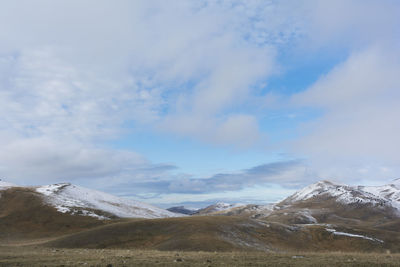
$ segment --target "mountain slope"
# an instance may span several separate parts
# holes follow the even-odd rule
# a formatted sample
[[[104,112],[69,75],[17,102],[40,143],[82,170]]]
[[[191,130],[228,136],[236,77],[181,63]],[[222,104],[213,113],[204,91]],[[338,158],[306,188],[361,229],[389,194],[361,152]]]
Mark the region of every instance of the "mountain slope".
[[[101,220],[87,216],[76,216],[65,213],[60,213],[53,207],[44,203],[40,194],[31,188],[16,187],[12,187],[5,190],[0,191],[0,242],[2,243],[15,240],[53,237],[84,230],[107,223],[109,221]]]
[[[37,187],[35,190],[42,195],[44,201],[50,205],[54,206],[59,212],[65,213],[83,215],[95,217],[100,219],[104,219],[112,217],[129,218],[154,218],[175,217],[180,215],[153,206],[148,204],[128,199],[118,197],[102,192],[85,188],[67,183],[61,183],[50,185]]]
[[[176,217],[178,215],[156,207],[143,203],[127,199],[117,197],[101,192],[65,183],[45,186],[33,187],[21,187],[1,181],[0,186],[0,239],[1,243],[16,240],[44,238],[48,238],[86,230],[97,226],[116,222],[118,218],[155,218]]]
[[[127,248],[196,251],[236,251],[241,250],[278,251],[336,251],[340,250],[353,251],[384,251],[388,249],[399,252],[399,236],[390,235],[386,237],[383,231],[362,232],[343,227],[330,227],[322,225],[313,225],[293,226],[242,217],[230,216],[191,216],[191,217],[144,220],[132,222],[128,221],[99,227],[83,232],[60,238],[46,244],[46,246],[64,248]]]
[[[225,209],[209,213],[209,215],[213,215],[234,216],[239,216],[253,218],[261,218],[266,217],[273,212],[275,204],[260,205],[252,204],[248,204],[246,205],[241,205],[235,206]]]
[[[233,208],[244,206],[243,204],[232,204],[220,202],[217,203],[212,205],[210,205],[204,208],[198,210],[192,215],[206,215],[221,212],[229,210]]]
[[[283,207],[310,200],[327,200],[332,199],[340,204],[347,205],[354,205],[376,207],[374,208],[382,209],[387,208],[400,215],[400,182],[382,186],[351,186],[336,184],[329,181],[321,181],[308,186],[290,196],[281,202],[279,206]]]
[[[285,199],[282,203],[288,204],[297,202],[304,201],[314,198],[335,198],[338,203],[347,204],[369,204],[378,206],[387,205],[391,205],[390,200],[381,197],[360,189],[361,188],[344,185],[335,184],[329,181],[321,181],[306,187]]]
[[[391,223],[399,219],[400,214],[397,205],[397,201],[395,197],[399,190],[391,186],[390,187],[394,192],[388,191],[386,186],[375,188],[358,186],[358,187],[337,184],[327,181],[321,181],[306,187],[290,196],[276,205],[273,212],[265,219],[292,224],[323,223],[358,226],[363,225],[367,225],[371,227],[377,227],[384,224]],[[376,191],[382,192],[378,195]],[[385,192],[389,194],[384,195]]]
[[[169,212],[138,202],[123,199],[104,193],[68,184],[59,184],[36,187],[15,187],[4,184],[0,193],[0,245],[9,241],[18,242],[47,238],[46,246],[74,248],[129,248],[171,250],[192,250],[223,251],[246,250],[277,251],[344,251],[383,251],[388,250],[400,252],[400,219],[392,202],[397,199],[397,185],[371,189],[379,192],[374,194],[361,187],[351,187],[323,181],[304,188],[276,205],[234,205],[221,203],[210,206],[203,210],[204,214],[229,216],[186,216],[179,218],[165,218]],[[142,217],[142,219],[117,219],[128,215]],[[109,220],[99,220],[99,218],[112,218]],[[153,216],[165,216],[158,219]],[[152,219],[143,218],[145,215]]]
[[[391,205],[400,211],[400,179],[395,179],[391,184],[380,186],[359,186],[358,189],[362,190],[362,191],[370,193],[383,199],[385,199],[391,203]]]

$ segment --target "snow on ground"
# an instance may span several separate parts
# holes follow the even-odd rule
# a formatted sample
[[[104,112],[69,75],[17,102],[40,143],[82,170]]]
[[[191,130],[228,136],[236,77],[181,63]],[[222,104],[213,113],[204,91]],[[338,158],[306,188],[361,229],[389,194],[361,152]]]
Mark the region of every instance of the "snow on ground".
[[[5,190],[11,187],[16,187],[17,185],[7,182],[0,180],[0,190]]]
[[[360,189],[364,191],[372,194],[379,197],[387,200],[391,202],[392,205],[400,211],[400,180],[396,179],[391,184],[380,186],[359,186]]]
[[[273,211],[275,207],[275,203],[270,203],[272,204],[259,205],[255,205],[255,206],[250,209],[253,210],[261,212],[269,212]]]
[[[328,192],[332,189],[333,185],[333,184],[327,181],[320,181],[318,182],[310,185],[297,192],[291,196],[291,200],[292,202],[297,201],[306,200],[314,197],[322,193]]]
[[[348,233],[336,231],[335,229],[331,228],[326,228],[325,230],[332,233],[332,234],[336,235],[347,236],[352,237],[365,239],[373,241],[378,242],[384,243],[384,241],[376,238],[373,238],[361,235]]]
[[[153,206],[148,204],[128,199],[118,197],[102,192],[85,188],[67,183],[63,183],[57,184],[36,187],[36,191],[42,194],[47,202],[55,207],[59,212],[77,214],[95,217],[102,219],[107,218],[102,215],[97,214],[94,210],[98,210],[113,214],[115,216],[127,218],[153,218],[174,217],[178,217],[179,215]]]
[[[306,200],[312,198],[316,196],[325,194],[333,197],[337,197],[338,201],[346,204],[355,203],[372,203],[376,204],[381,202],[379,196],[375,196],[375,195],[368,192],[361,192],[355,188],[349,186],[343,185],[334,184],[328,181],[321,181],[304,188],[297,192],[291,197],[291,201],[297,201]]]
[[[227,210],[233,208],[244,206],[245,205],[240,203],[232,204],[227,203],[219,202],[215,204],[210,206],[215,211],[222,211]]]
[[[292,195],[288,199],[289,203],[307,200],[317,196],[326,196],[335,197],[337,202],[345,204],[360,203],[360,204],[385,205],[394,207],[400,212],[400,180],[395,180],[392,184],[381,186],[361,186],[355,187],[337,184],[327,181],[321,181],[306,187]]]
[[[275,208],[275,204],[268,204],[264,205],[256,205],[254,206],[248,205],[252,207],[248,208],[248,210],[251,212],[256,212],[256,216],[260,216],[265,217],[269,215],[273,212]]]
[[[309,223],[314,224],[312,223],[316,223],[318,222],[317,219],[312,216],[310,211],[307,209],[303,210],[297,211],[299,212],[297,213],[303,217],[303,218],[307,219]]]

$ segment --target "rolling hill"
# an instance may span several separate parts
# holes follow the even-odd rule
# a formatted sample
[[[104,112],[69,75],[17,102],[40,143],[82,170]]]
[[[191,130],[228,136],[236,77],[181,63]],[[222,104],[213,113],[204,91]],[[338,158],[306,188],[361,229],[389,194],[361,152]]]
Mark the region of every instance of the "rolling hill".
[[[59,212],[73,214],[83,215],[95,217],[102,219],[108,219],[112,217],[127,218],[154,218],[175,217],[179,215],[156,207],[145,203],[124,198],[117,197],[106,193],[66,183],[59,183],[61,184],[56,184],[37,187],[35,189],[41,196],[43,198],[44,202],[56,208]]]
[[[371,192],[377,191],[375,188],[358,186],[353,187],[344,185],[335,184],[328,181],[321,181],[306,187],[290,196],[281,202],[276,204],[273,212],[266,217],[266,219],[286,223],[329,223],[358,226],[363,225],[374,227],[387,223],[397,221],[400,216],[400,210],[397,208],[399,203],[395,193],[391,194],[375,194]],[[393,184],[392,190],[400,192],[399,186]],[[379,188],[385,188],[388,186],[378,187]]]
[[[335,251],[339,250],[354,251],[373,251],[380,252],[388,250],[399,251],[399,236],[385,236],[385,232],[373,231],[366,234],[360,230],[356,231],[348,228],[323,225],[288,225],[243,217],[229,216],[190,216],[192,217],[156,219],[117,223],[99,227],[86,231],[74,234],[46,243],[45,246],[63,248],[124,248],[170,250],[195,251],[263,251],[267,252],[292,251]]]
[[[101,192],[81,187],[66,183],[34,187],[20,187],[6,182],[0,181],[0,241],[9,240],[25,239],[57,236],[89,229],[96,226],[112,223],[123,218],[154,218],[175,217],[179,215],[144,203],[117,197]]]
[[[4,244],[11,240],[47,239],[40,242],[42,246],[65,248],[135,248],[142,249],[204,251],[333,251],[370,251],[381,252],[385,251],[400,252],[399,180],[388,185],[375,187],[339,185],[328,181],[321,181],[304,188],[276,204],[260,205],[235,205],[219,203],[200,210],[192,216],[179,215],[150,205],[117,197],[101,192],[66,183],[34,187],[20,187],[4,182],[0,183],[0,243]]]

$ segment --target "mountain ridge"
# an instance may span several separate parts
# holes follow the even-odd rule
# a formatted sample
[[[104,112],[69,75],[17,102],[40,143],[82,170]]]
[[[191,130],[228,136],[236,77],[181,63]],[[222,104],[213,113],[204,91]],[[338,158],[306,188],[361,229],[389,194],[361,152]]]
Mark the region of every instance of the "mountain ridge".
[[[400,218],[388,201],[396,201],[397,186],[388,186],[373,188],[381,196],[376,196],[362,188],[337,184],[327,181],[320,181],[298,191],[279,203],[264,205],[218,203],[209,209],[210,213],[197,214],[192,216],[180,216],[155,218],[150,216],[133,219],[115,216],[115,208],[125,208],[117,206],[120,198],[101,192],[65,183],[32,187],[5,186],[0,188],[0,244],[7,242],[21,242],[46,239],[51,241],[34,241],[44,246],[75,248],[133,248],[167,250],[194,250],[223,251],[244,250],[279,251],[297,250],[308,251],[335,251],[339,250],[364,251],[400,251]],[[107,210],[106,205],[111,205],[112,210]],[[382,205],[378,205],[380,200],[385,200]],[[138,207],[143,209],[143,204]]]
[[[360,204],[371,205],[379,207],[384,206],[394,208],[400,217],[400,187],[395,184],[390,184],[379,186],[350,186],[336,183],[326,180],[322,180],[303,188],[280,202],[281,205],[289,205],[297,202],[306,201],[315,198],[335,198],[337,203],[348,204]]]
[[[23,187],[0,180],[0,190],[3,191],[13,188],[25,188],[29,191],[35,192],[42,200],[44,204],[54,207],[59,213],[67,213],[73,215],[88,216],[103,220],[113,218],[153,218],[176,217],[180,215],[145,203],[125,198],[121,198],[107,193],[67,183],[62,183],[39,186],[31,186]]]

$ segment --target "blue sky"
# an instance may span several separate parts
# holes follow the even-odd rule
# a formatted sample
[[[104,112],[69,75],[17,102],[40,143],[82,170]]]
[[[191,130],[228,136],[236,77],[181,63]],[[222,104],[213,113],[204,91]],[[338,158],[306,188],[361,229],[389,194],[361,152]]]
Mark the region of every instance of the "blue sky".
[[[398,153],[400,146],[400,83],[398,79],[400,72],[400,3],[391,0],[309,1],[213,1],[51,1],[47,0],[29,1],[3,1],[0,5],[0,138],[0,175],[4,180],[25,185],[70,182],[166,207],[181,204],[200,206],[218,201],[254,203],[265,203],[277,201],[305,185],[323,179],[352,184],[383,184],[400,176]]]

